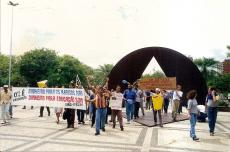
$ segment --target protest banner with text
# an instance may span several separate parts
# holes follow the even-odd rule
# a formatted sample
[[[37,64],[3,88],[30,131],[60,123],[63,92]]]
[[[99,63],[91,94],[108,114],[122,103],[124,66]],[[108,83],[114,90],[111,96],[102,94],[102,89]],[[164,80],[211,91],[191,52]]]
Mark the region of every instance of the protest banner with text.
[[[138,80],[139,89],[140,88],[144,90],[155,90],[153,89],[158,88],[168,90],[172,90],[176,89],[176,77],[164,77],[160,78],[146,78]]]
[[[86,109],[85,96],[84,89],[80,89],[62,88],[39,88],[19,87],[13,87],[12,92],[12,105],[16,105],[35,106],[40,106],[59,107],[67,108],[80,109]]]

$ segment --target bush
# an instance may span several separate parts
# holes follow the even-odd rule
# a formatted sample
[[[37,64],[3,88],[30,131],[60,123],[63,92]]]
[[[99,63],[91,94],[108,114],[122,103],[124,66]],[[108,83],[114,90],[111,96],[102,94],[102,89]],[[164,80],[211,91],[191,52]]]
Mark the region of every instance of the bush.
[[[228,107],[228,103],[223,100],[219,100],[221,101],[218,101],[218,106],[227,107]]]

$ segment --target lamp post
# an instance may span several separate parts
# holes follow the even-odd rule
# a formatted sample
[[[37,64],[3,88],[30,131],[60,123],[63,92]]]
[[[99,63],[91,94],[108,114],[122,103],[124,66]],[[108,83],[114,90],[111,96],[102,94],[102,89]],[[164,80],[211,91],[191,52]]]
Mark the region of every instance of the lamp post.
[[[12,47],[13,33],[13,10],[14,6],[20,5],[18,3],[14,3],[11,1],[9,1],[8,6],[9,4],[12,8],[11,24],[11,29],[10,33],[11,31],[10,36],[10,48],[9,59],[10,57],[9,66],[9,84],[8,84],[10,88],[11,84],[11,76],[12,62]]]

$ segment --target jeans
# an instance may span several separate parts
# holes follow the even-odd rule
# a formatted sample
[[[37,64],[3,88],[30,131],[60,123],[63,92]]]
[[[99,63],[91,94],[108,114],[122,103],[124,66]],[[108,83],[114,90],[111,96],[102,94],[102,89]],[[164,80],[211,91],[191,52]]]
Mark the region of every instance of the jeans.
[[[107,111],[106,108],[98,108],[96,111],[96,133],[100,133],[100,129],[103,128],[105,128],[105,124],[106,112]]]
[[[9,108],[9,114],[12,118],[13,114],[13,107],[10,103]]]
[[[133,117],[134,111],[134,104],[129,104],[131,103],[126,102],[126,114],[128,123]]]
[[[169,100],[170,99],[165,98],[164,101],[164,112],[167,113],[168,112]]]
[[[214,133],[215,129],[215,125],[217,117],[217,107],[208,107],[208,119],[209,125],[210,133]]]
[[[190,116],[190,137],[192,138],[196,138],[195,127],[197,120],[197,114],[191,113]]]
[[[2,111],[1,115],[3,122],[6,122],[7,119],[8,121],[9,117],[9,106],[11,105],[7,104],[2,104],[1,107],[1,113]]]
[[[134,106],[135,104],[134,114],[134,118],[139,118],[139,114],[140,102],[135,102]]]
[[[85,110],[77,109],[77,114],[78,122],[80,122],[84,123],[84,120]]]

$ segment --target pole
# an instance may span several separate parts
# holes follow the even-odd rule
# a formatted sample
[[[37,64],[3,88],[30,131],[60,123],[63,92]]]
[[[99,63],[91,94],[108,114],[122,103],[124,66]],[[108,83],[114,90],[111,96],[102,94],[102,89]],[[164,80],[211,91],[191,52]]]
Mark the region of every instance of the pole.
[[[1,56],[2,48],[1,50],[2,46],[1,43],[2,45],[1,40],[1,33],[2,35],[1,30],[1,26],[2,28],[1,23],[1,8],[2,10],[1,0],[0,1],[0,54]]]
[[[12,47],[13,33],[13,7],[12,5],[12,9],[11,24],[11,28],[10,39],[10,43],[9,58],[9,84],[8,84],[10,88],[11,84],[11,78],[12,64]]]

